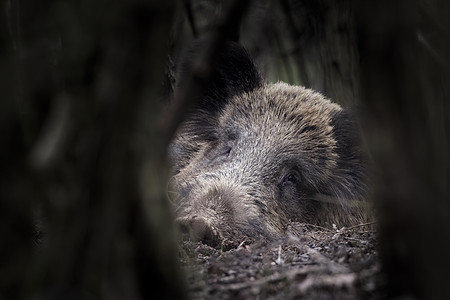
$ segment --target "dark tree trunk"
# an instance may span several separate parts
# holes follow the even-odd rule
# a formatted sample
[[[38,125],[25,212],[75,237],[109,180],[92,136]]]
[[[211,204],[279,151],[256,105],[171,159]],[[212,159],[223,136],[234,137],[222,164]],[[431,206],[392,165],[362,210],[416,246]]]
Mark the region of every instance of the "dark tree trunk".
[[[358,32],[361,58],[361,86],[365,112],[363,117],[368,144],[374,159],[375,201],[379,205],[381,255],[387,276],[389,296],[411,295],[423,299],[446,299],[450,296],[448,281],[450,277],[450,222],[449,161],[450,104],[449,100],[450,50],[449,19],[450,7],[446,1],[364,1],[357,2]]]
[[[9,1],[2,7],[1,46],[2,91],[1,112],[1,214],[2,245],[0,279],[1,297],[6,299],[29,298],[34,296],[58,299],[73,297],[77,299],[124,299],[149,298],[153,295],[176,299],[183,298],[181,277],[177,267],[171,217],[166,196],[165,140],[160,136],[163,130],[156,125],[161,109],[160,91],[175,3],[171,1],[92,1],[57,1],[44,3],[40,1]],[[35,241],[41,245],[32,245],[33,224],[37,224]]]

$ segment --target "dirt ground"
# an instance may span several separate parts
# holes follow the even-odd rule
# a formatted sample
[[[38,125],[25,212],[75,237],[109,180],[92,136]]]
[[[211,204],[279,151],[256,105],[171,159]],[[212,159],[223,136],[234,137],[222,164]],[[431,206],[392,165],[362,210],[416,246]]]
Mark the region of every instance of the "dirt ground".
[[[286,240],[271,243],[261,242],[248,245],[243,240],[239,247],[226,251],[221,251],[199,243],[184,241],[180,247],[180,259],[187,278],[188,299],[195,299],[369,299],[383,299],[383,278],[378,257],[375,224],[369,224],[350,228],[328,229],[304,224],[292,223]]]

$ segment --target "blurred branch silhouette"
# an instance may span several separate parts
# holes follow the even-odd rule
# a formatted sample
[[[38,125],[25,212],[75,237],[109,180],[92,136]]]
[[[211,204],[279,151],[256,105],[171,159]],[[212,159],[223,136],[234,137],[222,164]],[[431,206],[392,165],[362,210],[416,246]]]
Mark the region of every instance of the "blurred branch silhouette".
[[[2,27],[2,69],[11,76],[1,78],[6,88],[2,122],[3,151],[2,156],[2,226],[6,230],[3,236],[1,282],[2,297],[18,299],[37,296],[52,299],[71,298],[82,299],[103,298],[107,299],[148,298],[156,292],[168,298],[183,298],[182,279],[177,267],[175,246],[172,237],[169,207],[165,197],[165,146],[159,136],[155,122],[162,105],[160,92],[167,51],[167,40],[173,21],[176,3],[169,1],[117,1],[109,2],[107,11],[102,3],[88,1],[76,3],[68,1],[51,2],[44,5],[40,2],[10,1],[5,6],[6,23]],[[43,240],[41,247],[32,245],[31,232],[35,223],[36,242]]]
[[[366,1],[357,4],[359,49],[361,57],[361,84],[364,113],[361,117],[364,125],[368,144],[374,159],[375,199],[379,207],[381,256],[386,270],[389,296],[412,295],[420,299],[444,299],[450,295],[450,290],[447,282],[450,278],[450,223],[449,160],[450,107],[449,103],[450,55],[449,21],[450,5],[445,1],[401,1],[397,2],[381,1],[374,3]]]

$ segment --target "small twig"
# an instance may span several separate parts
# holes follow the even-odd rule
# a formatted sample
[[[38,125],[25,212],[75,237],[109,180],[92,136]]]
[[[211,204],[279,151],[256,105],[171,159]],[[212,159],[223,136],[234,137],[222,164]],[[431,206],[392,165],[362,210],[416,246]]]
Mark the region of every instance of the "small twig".
[[[366,226],[368,226],[373,225],[378,223],[375,220],[374,222],[370,222],[356,225],[350,227],[344,228],[347,230],[351,230],[355,228]]]
[[[300,223],[300,225],[302,225],[318,229],[329,232],[334,232],[334,231],[328,228],[317,225],[306,223]]]
[[[278,251],[278,257],[275,261],[275,262],[277,265],[281,265],[284,261],[281,257],[281,246],[280,244]]]

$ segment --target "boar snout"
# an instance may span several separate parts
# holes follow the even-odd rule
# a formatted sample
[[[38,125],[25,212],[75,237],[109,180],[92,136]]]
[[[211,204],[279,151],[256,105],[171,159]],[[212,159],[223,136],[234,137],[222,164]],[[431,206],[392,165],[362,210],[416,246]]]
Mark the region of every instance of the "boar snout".
[[[176,221],[182,240],[189,240],[206,244],[215,248],[228,249],[235,247],[243,241],[249,242],[262,238],[270,239],[282,233],[278,229],[280,221],[278,214],[266,205],[272,201],[261,198],[244,183],[240,184],[225,175],[219,176],[200,176],[189,182],[184,181],[178,182],[180,191],[179,198],[173,203],[178,203],[177,212],[178,217]]]
[[[220,236],[213,228],[205,218],[197,216],[187,217],[177,218],[176,221],[182,235],[182,238],[194,241],[199,241],[212,247],[217,247],[220,243]]]

